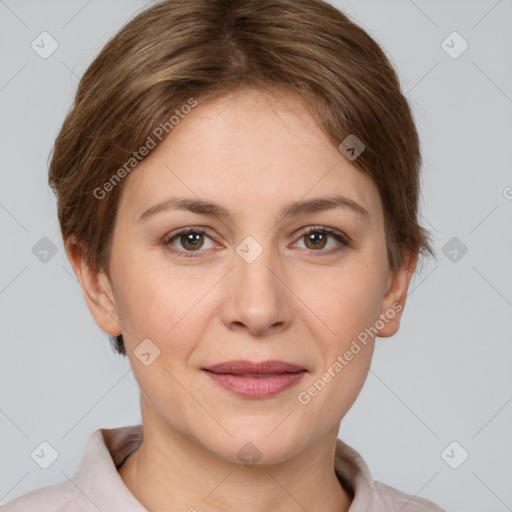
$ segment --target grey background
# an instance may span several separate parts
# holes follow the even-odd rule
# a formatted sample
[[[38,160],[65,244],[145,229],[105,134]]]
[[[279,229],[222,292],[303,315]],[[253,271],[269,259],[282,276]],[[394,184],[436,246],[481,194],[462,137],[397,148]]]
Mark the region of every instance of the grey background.
[[[379,339],[371,371],[359,399],[342,422],[339,436],[361,453],[375,478],[409,493],[425,496],[448,510],[500,512],[512,509],[512,371],[512,275],[510,268],[512,241],[512,114],[512,1],[356,0],[332,2],[365,28],[381,44],[396,66],[420,132],[424,162],[422,217],[433,233],[438,261],[426,261],[413,281],[400,331],[393,338]],[[138,388],[127,362],[111,352],[107,337],[94,323],[61,245],[53,193],[47,186],[48,154],[72,100],[79,78],[105,42],[130,18],[145,7],[143,0],[56,1],[0,0],[0,132],[1,154],[0,225],[2,242],[0,254],[0,504],[31,490],[72,478],[93,430],[140,423]],[[45,471],[32,460],[31,453],[44,440],[58,450],[58,459]],[[33,40],[45,30],[60,44],[52,55],[44,60],[30,47]],[[450,57],[440,44],[455,30],[469,43],[469,48],[457,58]],[[43,263],[31,249],[45,236],[53,242],[57,252]],[[456,469],[450,468],[461,460],[464,449],[470,457]],[[453,451],[443,452],[455,440],[459,445]],[[462,47],[448,40],[454,51]]]

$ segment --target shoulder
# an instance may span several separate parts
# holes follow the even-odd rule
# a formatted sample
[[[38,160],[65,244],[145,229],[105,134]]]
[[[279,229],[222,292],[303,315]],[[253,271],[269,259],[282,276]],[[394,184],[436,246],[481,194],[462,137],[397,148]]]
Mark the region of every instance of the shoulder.
[[[411,495],[378,481],[374,481],[366,463],[357,451],[339,439],[337,439],[335,457],[335,469],[340,482],[354,496],[349,512],[379,512],[383,511],[390,512],[446,512],[441,508],[427,499]]]
[[[446,511],[427,499],[416,496],[412,496],[387,485],[379,481],[374,481],[373,483],[377,495],[383,507],[383,510],[390,512],[446,512]]]
[[[142,439],[142,425],[136,425],[109,429],[98,429],[90,435],[85,452],[78,469],[72,478],[68,477],[63,482],[31,491],[11,501],[0,507],[0,512],[94,512],[112,510],[126,510],[147,512],[135,498],[124,484],[118,472],[117,468],[133,450],[138,447]]]
[[[23,495],[11,501],[0,507],[0,512],[29,512],[33,511],[42,512],[85,512],[92,509],[84,502],[85,498],[71,481],[65,481],[58,484],[34,490]]]

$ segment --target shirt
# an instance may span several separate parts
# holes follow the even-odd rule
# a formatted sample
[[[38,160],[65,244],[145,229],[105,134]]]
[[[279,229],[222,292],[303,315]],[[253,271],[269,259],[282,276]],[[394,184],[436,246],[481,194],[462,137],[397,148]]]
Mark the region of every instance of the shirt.
[[[148,512],[146,508],[139,502],[126,486],[118,473],[118,469],[129,455],[138,448],[142,441],[142,424],[111,429],[98,429],[90,435],[84,456],[74,477],[64,482],[32,491],[21,496],[0,507],[0,512]],[[337,438],[335,453],[335,471],[340,483],[354,497],[348,512],[446,512],[427,499],[409,495],[373,479],[366,464],[358,452]]]

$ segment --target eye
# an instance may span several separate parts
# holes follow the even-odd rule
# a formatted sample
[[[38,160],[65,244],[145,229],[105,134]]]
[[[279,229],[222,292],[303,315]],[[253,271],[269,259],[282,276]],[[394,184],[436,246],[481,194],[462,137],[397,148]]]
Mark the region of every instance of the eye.
[[[319,226],[309,228],[301,233],[299,240],[305,239],[305,248],[317,252],[326,252],[330,253],[339,251],[350,245],[350,239],[341,233],[326,227]],[[334,250],[321,250],[328,246],[329,239],[333,239],[338,242],[338,245],[334,244]]]
[[[215,245],[211,239],[203,229],[190,227],[170,234],[163,239],[163,244],[178,256],[191,257],[195,257],[195,254],[188,254],[186,253],[201,252],[200,249],[204,248],[205,241],[205,237],[209,239],[213,243],[209,248],[207,245],[206,249],[212,248]],[[176,243],[180,244],[182,249],[181,250],[174,248]]]
[[[199,257],[195,253],[200,253],[202,249],[210,249],[215,247],[213,240],[207,235],[206,231],[200,228],[188,227],[188,228],[173,232],[166,236],[162,242],[164,246],[168,248],[179,257]],[[335,253],[345,248],[350,246],[350,238],[339,232],[323,226],[315,226],[307,229],[300,234],[299,240],[305,239],[305,249],[315,252]],[[323,250],[329,245],[329,240],[333,240],[337,242],[328,250]],[[205,239],[210,240],[210,245],[205,244]],[[181,248],[175,245],[179,244]]]

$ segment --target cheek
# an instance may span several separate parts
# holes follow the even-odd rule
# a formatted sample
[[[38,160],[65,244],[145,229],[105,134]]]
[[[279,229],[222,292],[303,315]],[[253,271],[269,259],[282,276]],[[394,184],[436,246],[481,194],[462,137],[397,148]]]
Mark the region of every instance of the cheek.
[[[308,306],[315,314],[309,313],[310,325],[317,326],[311,329],[314,338],[312,350],[318,355],[314,373],[300,387],[297,392],[298,407],[304,414],[305,427],[313,431],[321,431],[327,425],[334,427],[351,407],[362,389],[370,368],[374,347],[374,340],[370,328],[378,318],[379,310],[379,287],[376,279],[358,273],[340,272],[317,280],[317,293],[308,295]]]
[[[173,272],[166,275],[163,268],[159,270],[141,267],[140,271],[134,269],[122,286],[122,305],[120,315],[127,332],[124,339],[133,372],[141,391],[158,411],[183,409],[183,402],[192,405],[190,396],[187,392],[188,362],[204,332],[204,323],[200,320],[206,318],[205,306],[207,301],[200,300],[213,284],[208,285],[209,278],[195,279]],[[137,355],[141,353],[142,341],[150,339],[157,348],[145,341],[152,361],[154,353],[158,355],[152,363],[145,365]],[[199,414],[193,406],[189,414]]]
[[[125,332],[124,338],[127,349],[133,352],[144,339],[151,339],[160,350],[161,362],[165,360],[167,368],[175,368],[187,358],[194,348],[196,340],[200,339],[207,316],[205,309],[209,303],[208,296],[218,280],[218,276],[207,275],[203,272],[185,272],[181,269],[161,264],[147,264],[151,260],[146,253],[144,257],[118,259],[118,284],[116,298],[119,318]]]
[[[382,276],[378,273],[360,265],[348,265],[345,267],[319,272],[307,279],[301,278],[296,281],[296,293],[303,301],[311,319],[311,325],[317,326],[315,329],[319,337],[332,349],[340,350],[363,330],[373,325],[379,316],[382,297]]]
[[[125,332],[125,345],[133,350],[145,338],[153,340],[164,353],[172,350],[175,362],[193,351],[193,340],[200,337],[205,323],[220,302],[214,298],[222,285],[216,272],[207,272],[200,266],[184,269],[165,265],[165,262],[149,263],[148,253],[124,253],[115,260],[116,276],[116,301],[118,316]],[[345,345],[377,320],[380,311],[382,271],[376,257],[370,262],[360,254],[355,254],[340,265],[319,267],[313,272],[294,269],[287,277],[294,295],[280,298],[295,303],[303,322],[307,320],[309,330],[313,333],[316,340],[324,345],[324,352],[343,351]]]

